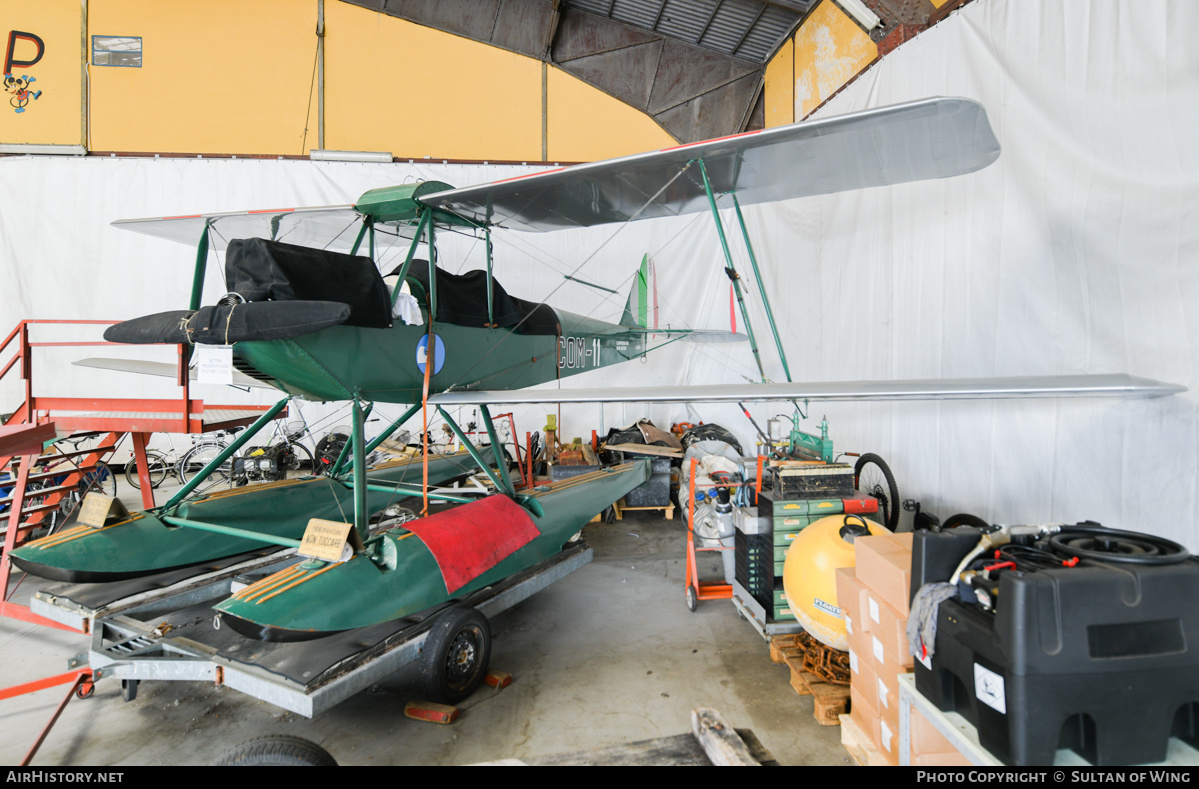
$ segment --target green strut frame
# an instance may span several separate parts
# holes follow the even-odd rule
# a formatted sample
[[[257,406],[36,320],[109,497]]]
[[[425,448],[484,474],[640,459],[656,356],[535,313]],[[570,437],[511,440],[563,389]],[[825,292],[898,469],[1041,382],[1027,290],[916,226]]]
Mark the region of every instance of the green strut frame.
[[[736,271],[726,236],[716,203],[716,199],[703,159],[692,160],[699,165],[705,190],[721,244],[731,281],[758,369],[763,381],[767,380],[762,363],[760,353],[743,297],[740,285],[740,278]],[[792,381],[786,358],[773,316],[740,207],[734,192],[730,192],[733,197],[737,218],[755,276],[771,330],[787,380]]]

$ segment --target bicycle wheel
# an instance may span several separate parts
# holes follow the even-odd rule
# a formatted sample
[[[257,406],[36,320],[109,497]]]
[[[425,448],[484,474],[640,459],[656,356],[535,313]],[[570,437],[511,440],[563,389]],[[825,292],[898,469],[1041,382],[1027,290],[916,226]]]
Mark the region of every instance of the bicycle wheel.
[[[225,447],[213,444],[199,444],[187,452],[180,460],[177,469],[181,483],[188,483],[223,451]],[[232,487],[233,482],[233,464],[231,459],[226,459],[193,492],[198,493]]]
[[[315,467],[313,455],[302,443],[291,443],[279,453],[280,462],[285,478],[295,478],[315,474]]]
[[[106,462],[98,461],[92,470],[85,473],[78,484],[78,496],[81,500],[87,493],[95,491],[114,498],[116,497],[116,476]]]
[[[147,472],[152,488],[158,488],[166,477],[170,468],[170,464],[164,454],[149,449],[146,453],[147,463]],[[135,489],[140,489],[140,477],[136,463],[136,458],[131,458],[125,467],[124,475],[128,483]]]
[[[879,503],[878,519],[887,530],[894,532],[899,520],[899,499],[898,490],[892,472],[882,458],[872,453],[867,453],[860,456],[855,465],[854,472],[854,486],[856,490],[877,499]]]

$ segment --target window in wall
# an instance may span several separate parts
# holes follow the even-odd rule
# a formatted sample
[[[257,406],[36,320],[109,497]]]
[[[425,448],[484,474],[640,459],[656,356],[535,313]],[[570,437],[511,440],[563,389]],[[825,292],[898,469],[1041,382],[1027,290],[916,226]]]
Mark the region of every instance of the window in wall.
[[[92,60],[93,65],[102,66],[142,67],[142,38],[129,36],[92,36],[92,47],[93,51]]]

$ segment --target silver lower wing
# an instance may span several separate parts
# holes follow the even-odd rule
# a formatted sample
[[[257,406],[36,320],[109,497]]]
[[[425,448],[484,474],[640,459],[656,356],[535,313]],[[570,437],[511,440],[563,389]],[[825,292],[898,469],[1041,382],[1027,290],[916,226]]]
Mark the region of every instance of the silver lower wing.
[[[156,377],[177,378],[177,365],[172,363],[122,359],[98,358],[90,358],[72,362],[77,366],[156,376]],[[230,385],[245,388],[249,387],[270,389],[275,390],[272,386],[233,369]],[[189,372],[189,380],[196,381],[198,374],[196,369],[192,368]]]
[[[431,396],[428,402],[439,405],[628,402],[651,403],[682,402],[733,402],[787,400],[866,401],[1099,397],[1142,398],[1161,397],[1186,391],[1186,387],[1123,374],[1104,375],[1040,376],[993,378],[797,383],[738,384],[587,389],[533,389],[502,391],[449,391]]]

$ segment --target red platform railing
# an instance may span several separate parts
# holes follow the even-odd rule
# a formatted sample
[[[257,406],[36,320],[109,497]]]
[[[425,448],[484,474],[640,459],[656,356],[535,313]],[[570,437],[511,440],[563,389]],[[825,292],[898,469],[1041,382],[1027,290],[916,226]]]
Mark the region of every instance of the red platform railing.
[[[0,615],[58,627],[9,601],[9,552],[26,540],[43,519],[82,478],[110,453],[127,433],[133,437],[134,458],[141,473],[142,504],[148,509],[154,506],[153,491],[145,472],[148,466],[144,448],[154,432],[193,434],[248,424],[271,406],[243,405],[207,406],[212,410],[241,412],[218,422],[205,422],[205,402],[189,397],[188,346],[176,345],[176,385],[182,389],[179,397],[166,399],[78,397],[65,397],[34,394],[34,348],[116,346],[106,341],[31,341],[31,327],[52,325],[107,326],[117,321],[87,320],[21,320],[0,345],[0,359],[15,344],[13,355],[0,369],[0,382],[15,369],[20,376],[24,399],[4,422],[4,426],[15,431],[16,427],[53,424],[58,433],[94,432],[107,434],[95,448],[74,453],[85,457],[65,472],[39,474],[33,470],[41,452],[19,454],[14,449],[0,454],[0,470],[10,469],[12,493],[8,512],[0,516],[0,523],[7,521],[4,531],[4,555],[0,559]],[[50,476],[57,477],[53,487],[38,490],[39,504],[26,507],[28,481]],[[15,469],[10,464],[16,456],[22,458]]]

